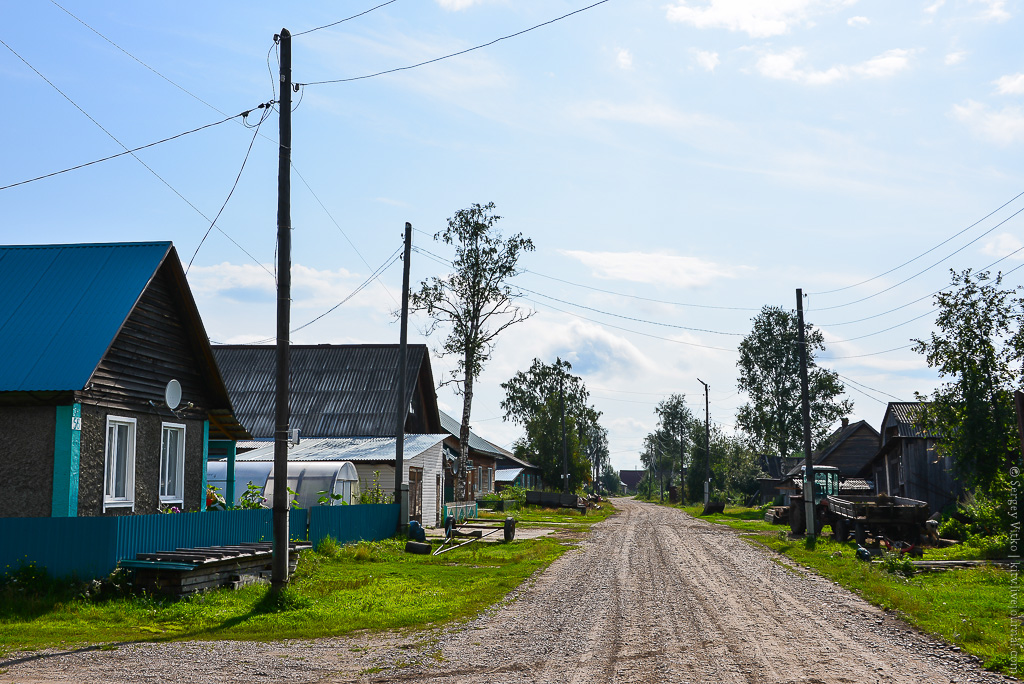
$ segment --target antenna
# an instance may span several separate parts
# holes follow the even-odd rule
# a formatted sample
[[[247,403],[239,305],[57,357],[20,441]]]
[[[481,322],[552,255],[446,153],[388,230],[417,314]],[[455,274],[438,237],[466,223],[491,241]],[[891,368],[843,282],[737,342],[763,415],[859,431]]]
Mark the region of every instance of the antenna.
[[[172,379],[167,384],[165,390],[165,402],[169,409],[173,410],[177,408],[180,404],[182,396],[182,391],[180,383],[176,379]]]

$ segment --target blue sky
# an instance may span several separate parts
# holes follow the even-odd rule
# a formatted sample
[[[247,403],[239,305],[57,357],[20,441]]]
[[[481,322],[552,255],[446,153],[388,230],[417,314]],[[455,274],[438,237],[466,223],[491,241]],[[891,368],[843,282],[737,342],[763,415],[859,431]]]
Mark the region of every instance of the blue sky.
[[[887,400],[932,390],[938,378],[907,345],[932,330],[930,294],[947,284],[949,268],[1015,268],[1022,263],[1024,190],[1024,59],[1020,47],[1022,3],[1011,0],[930,0],[893,3],[867,0],[611,0],[557,22],[448,60],[369,79],[301,87],[293,120],[293,327],[311,321],[344,299],[399,250],[405,220],[415,225],[414,245],[446,259],[452,252],[430,238],[455,211],[476,202],[496,202],[504,233],[523,232],[537,244],[517,279],[535,316],[502,336],[478,386],[473,428],[493,441],[509,446],[520,430],[500,420],[501,383],[536,358],[568,358],[582,374],[608,427],[615,467],[634,467],[657,401],[673,392],[684,392],[695,411],[704,411],[701,379],[711,384],[711,418],[730,431],[737,407],[735,347],[762,305],[795,306],[795,288],[804,288],[808,320],[822,328],[829,346],[821,361],[844,376],[858,418],[878,426]],[[284,26],[295,35],[369,9],[380,2],[307,3],[291,7],[230,3],[61,2],[9,3],[0,38],[0,81],[5,93],[5,144],[0,187],[122,152],[155,141],[219,121],[274,99],[277,62],[272,36]],[[233,120],[130,155],[0,191],[2,241],[12,244],[172,239],[185,264],[208,332],[216,342],[250,342],[273,337],[277,162],[277,113],[255,132]],[[294,80],[304,83],[364,76],[462,51],[586,7],[587,0],[397,0],[360,17],[294,38]],[[400,263],[338,308],[292,336],[295,343],[396,342]],[[436,260],[418,251],[411,262],[414,282],[445,271]],[[441,405],[457,415],[460,401],[442,387]],[[214,229],[198,248],[238,175],[239,180]],[[435,376],[440,379],[453,363],[434,357]],[[413,325],[413,340],[424,340],[422,319]]]

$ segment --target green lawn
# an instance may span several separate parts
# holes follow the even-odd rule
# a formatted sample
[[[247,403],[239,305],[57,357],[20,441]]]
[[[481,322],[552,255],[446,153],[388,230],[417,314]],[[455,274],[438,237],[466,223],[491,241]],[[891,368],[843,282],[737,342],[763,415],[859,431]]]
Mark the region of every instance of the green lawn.
[[[47,581],[26,571],[0,584],[0,651],[89,643],[191,639],[245,639],[268,640],[330,636],[363,629],[378,630],[431,624],[468,617],[495,603],[535,571],[548,565],[569,548],[558,540],[543,538],[502,544],[472,544],[436,557],[404,553],[404,542],[393,540],[338,548],[320,547],[322,552],[303,551],[293,580],[279,601],[271,601],[267,585],[253,585],[236,591],[216,590],[181,600],[144,596],[83,597],[82,586]]]
[[[703,505],[681,506],[683,511],[695,517],[708,521],[727,525],[735,529],[750,531],[775,531],[781,527],[764,522],[764,511],[759,508],[737,507],[727,506],[724,513],[705,516],[699,515],[703,510]]]

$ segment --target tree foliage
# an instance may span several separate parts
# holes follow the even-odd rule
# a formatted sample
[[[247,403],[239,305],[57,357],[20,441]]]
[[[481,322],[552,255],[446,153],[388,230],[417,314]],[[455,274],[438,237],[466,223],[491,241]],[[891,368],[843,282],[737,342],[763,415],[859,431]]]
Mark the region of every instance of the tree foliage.
[[[914,350],[925,355],[929,366],[935,368],[946,382],[934,391],[923,408],[923,417],[931,430],[942,437],[937,447],[941,455],[950,455],[960,475],[968,485],[989,492],[1003,480],[1001,467],[1011,459],[1019,459],[1020,453],[1012,391],[1019,384],[1021,363],[1024,358],[1024,299],[1018,296],[1019,288],[1002,289],[1002,274],[993,277],[987,272],[973,274],[969,268],[961,273],[951,272],[953,289],[936,295],[937,316],[936,327],[928,340],[914,339]]]
[[[672,394],[667,399],[660,401],[655,410],[658,420],[655,430],[645,437],[641,459],[642,465],[651,471],[660,491],[668,491],[668,487],[675,481],[681,480],[682,469],[687,466],[696,458],[704,440],[703,424],[693,414],[685,402],[685,394]]]
[[[590,481],[593,467],[589,457],[590,452],[606,459],[607,449],[606,432],[598,425],[601,413],[588,404],[589,394],[581,378],[571,374],[571,363],[558,359],[551,366],[535,358],[527,371],[519,371],[508,381],[502,384],[507,396],[501,403],[506,419],[523,426],[526,435],[516,442],[516,452],[540,467],[545,481],[549,486],[561,489],[563,465],[561,416],[564,399],[566,447],[571,491],[576,491]]]
[[[740,342],[738,366],[739,370],[738,389],[749,396],[750,401],[739,409],[736,419],[738,427],[745,433],[750,448],[757,452],[770,453],[785,457],[802,452],[803,436],[799,369],[798,320],[795,313],[781,308],[765,306],[753,320],[753,330]],[[812,443],[816,448],[827,438],[835,421],[852,411],[854,405],[847,399],[839,399],[845,389],[835,372],[817,366],[814,360],[815,352],[825,349],[823,334],[805,321]]]
[[[424,312],[432,319],[428,335],[443,326],[449,330],[442,347],[444,355],[458,355],[458,361],[449,381],[464,398],[460,432],[460,474],[456,487],[460,501],[466,498],[465,477],[474,382],[492,353],[497,336],[508,327],[525,320],[532,314],[513,304],[516,294],[508,282],[517,272],[520,255],[535,249],[532,241],[518,233],[505,239],[495,227],[501,217],[494,214],[495,206],[493,202],[484,205],[474,204],[449,218],[445,229],[435,234],[434,239],[455,247],[453,270],[448,276],[431,278],[421,282],[419,291],[410,293],[410,310]]]

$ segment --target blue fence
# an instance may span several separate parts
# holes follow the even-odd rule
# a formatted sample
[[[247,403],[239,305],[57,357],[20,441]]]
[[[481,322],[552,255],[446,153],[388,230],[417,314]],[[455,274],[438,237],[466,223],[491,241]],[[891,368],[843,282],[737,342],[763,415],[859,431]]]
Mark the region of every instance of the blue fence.
[[[181,548],[231,545],[272,540],[272,511],[268,509],[131,516],[64,518],[0,518],[0,575],[29,562],[44,568],[53,576],[76,575],[82,579],[106,576],[114,570],[120,560],[135,558],[136,554]],[[342,542],[385,539],[394,535],[398,520],[398,505],[326,506],[292,510],[289,517],[290,537],[294,540],[308,539],[315,545],[328,534]]]
[[[389,538],[395,534],[400,512],[398,504],[363,504],[343,506],[317,506],[310,509],[309,541],[315,545],[328,535],[341,543],[349,543],[362,540],[373,541]]]

